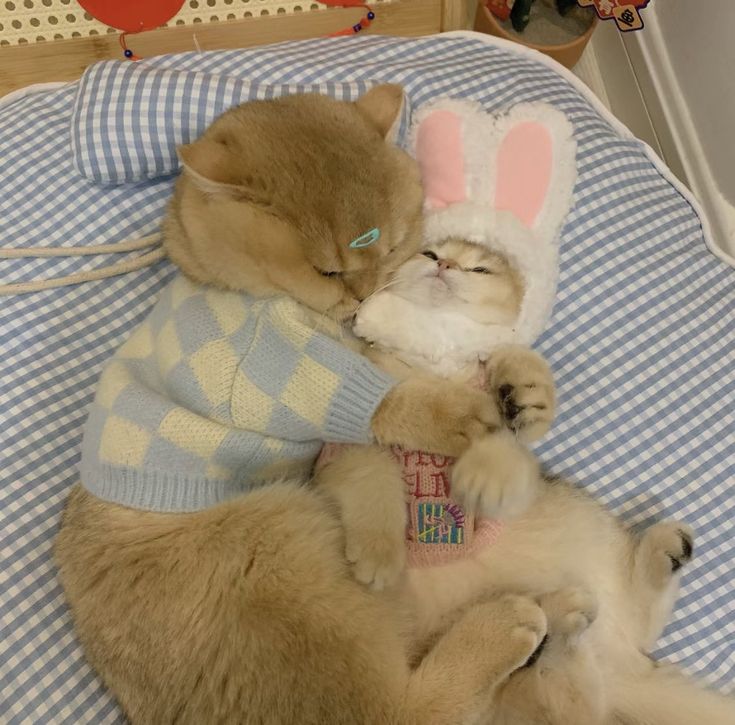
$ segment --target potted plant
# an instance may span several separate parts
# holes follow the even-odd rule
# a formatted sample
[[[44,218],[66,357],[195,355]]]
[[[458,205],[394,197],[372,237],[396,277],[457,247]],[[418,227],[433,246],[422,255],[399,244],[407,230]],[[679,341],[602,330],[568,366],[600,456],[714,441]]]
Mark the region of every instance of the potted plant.
[[[592,7],[580,7],[576,0],[479,0],[475,22],[475,30],[518,42],[543,52],[569,68],[573,67],[582,54],[596,26],[597,16]]]

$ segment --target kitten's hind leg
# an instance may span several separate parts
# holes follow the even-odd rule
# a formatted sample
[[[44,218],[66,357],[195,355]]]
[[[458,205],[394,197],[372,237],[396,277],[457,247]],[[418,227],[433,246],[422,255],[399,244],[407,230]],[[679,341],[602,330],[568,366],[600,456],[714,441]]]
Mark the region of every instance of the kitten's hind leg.
[[[685,677],[674,668],[650,663],[640,671],[636,669],[634,676],[622,671],[611,673],[606,684],[615,716],[611,722],[623,724],[670,725],[732,725],[735,721],[735,699],[708,690],[699,684]]]
[[[398,465],[389,452],[371,446],[350,446],[343,449],[316,474],[315,483],[317,489],[326,492],[338,505],[345,534],[345,556],[354,567],[354,573],[357,580],[378,590],[393,584],[404,569],[406,554],[405,538],[406,520],[406,509],[404,501],[404,485]]]
[[[539,603],[546,616],[548,631],[545,641],[528,662],[511,676],[496,701],[495,716],[492,722],[501,725],[552,723],[560,725],[601,725],[608,722],[604,717],[606,706],[604,679],[595,647],[584,634],[597,617],[597,599],[592,593],[582,587],[569,587],[540,596]]]
[[[692,558],[694,537],[691,528],[682,523],[674,521],[665,521],[652,526],[644,532],[635,549],[631,576],[633,593],[646,626],[643,633],[645,645],[651,645],[658,637],[669,618],[678,594],[682,569]]]
[[[580,587],[568,587],[543,595],[540,599],[540,605],[546,615],[548,623],[549,651],[555,650],[568,650],[574,648],[583,634],[597,618],[598,608],[597,598],[587,589]]]

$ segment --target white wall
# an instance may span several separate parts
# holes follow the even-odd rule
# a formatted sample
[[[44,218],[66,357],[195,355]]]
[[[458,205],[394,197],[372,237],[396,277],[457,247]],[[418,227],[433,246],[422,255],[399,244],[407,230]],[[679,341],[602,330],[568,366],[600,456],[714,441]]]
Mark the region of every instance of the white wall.
[[[735,205],[735,0],[654,0],[642,14],[654,13],[661,32],[668,56],[712,174],[721,193],[729,203]]]
[[[653,0],[641,13],[646,26],[640,31],[623,34],[623,39],[664,157],[671,168],[688,184],[699,200],[709,220],[715,243],[735,263],[735,0]]]

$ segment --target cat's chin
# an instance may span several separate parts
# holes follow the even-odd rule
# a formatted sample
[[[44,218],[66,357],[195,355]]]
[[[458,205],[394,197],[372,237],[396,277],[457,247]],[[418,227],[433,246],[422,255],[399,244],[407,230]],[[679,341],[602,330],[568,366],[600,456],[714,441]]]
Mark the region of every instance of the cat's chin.
[[[389,294],[402,299],[411,304],[424,309],[424,314],[434,313],[440,308],[448,309],[456,307],[464,302],[456,293],[455,285],[452,281],[432,273],[415,280],[410,283],[404,282],[391,287]]]
[[[486,359],[496,346],[516,341],[516,331],[512,326],[498,322],[480,323],[455,310],[448,309],[443,305],[432,305],[413,297],[408,297],[388,290],[374,295],[363,303],[357,313],[353,327],[355,334],[385,351],[395,355],[411,365],[446,376],[450,376],[466,369],[469,364]]]

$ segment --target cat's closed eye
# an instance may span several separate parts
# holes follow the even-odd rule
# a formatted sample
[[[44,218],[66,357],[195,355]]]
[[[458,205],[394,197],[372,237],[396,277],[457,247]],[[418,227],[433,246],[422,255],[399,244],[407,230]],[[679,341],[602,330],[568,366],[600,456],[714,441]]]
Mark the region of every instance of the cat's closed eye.
[[[329,271],[321,270],[317,268],[315,268],[322,276],[329,277],[338,277],[344,274],[340,271]]]
[[[475,273],[486,274],[492,274],[491,270],[485,267],[479,266],[480,267],[475,267],[469,270],[470,271]]]
[[[428,250],[421,252],[421,254],[434,261],[438,261],[438,257],[437,254],[432,251]]]

